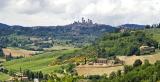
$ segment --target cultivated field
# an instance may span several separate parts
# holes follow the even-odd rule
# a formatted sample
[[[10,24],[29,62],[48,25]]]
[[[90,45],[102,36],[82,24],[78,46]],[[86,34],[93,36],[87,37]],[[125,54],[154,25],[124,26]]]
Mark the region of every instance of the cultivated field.
[[[22,49],[18,49],[14,48],[16,49],[12,48],[4,48],[2,49],[5,56],[6,55],[10,55],[10,54],[14,57],[20,57],[18,56],[28,57],[32,56],[32,55],[40,52],[35,51],[31,51]]]
[[[9,79],[11,77],[8,75],[0,72],[0,82],[3,81],[5,81]]]
[[[45,51],[54,51],[63,50],[76,49],[72,46],[69,46],[65,45],[67,46],[57,45],[52,46],[54,47],[48,48],[44,48]]]
[[[76,68],[78,75],[82,75],[86,76],[91,75],[100,75],[107,74],[108,75],[112,72],[116,72],[118,70],[123,70],[123,66],[107,67],[103,66],[100,67],[99,65],[99,67],[95,66],[97,67],[91,66],[87,67],[78,67]]]
[[[110,73],[114,71],[115,72],[119,70],[123,70],[123,66],[108,67],[102,66],[101,67],[99,66],[100,67],[94,66],[80,66],[82,67],[77,67],[76,69],[78,73],[78,75],[82,75],[86,76],[91,75],[101,75],[105,74],[109,75]],[[124,61],[125,63],[125,65],[133,65],[133,63],[134,63],[136,59],[138,59],[142,60],[143,63],[145,59],[149,60],[150,63],[153,64],[158,60],[160,60],[160,53],[157,53],[152,55],[137,56],[118,56],[119,59]]]
[[[74,52],[75,50],[76,49],[73,49],[69,50],[55,51],[49,52],[45,52],[38,55],[33,56],[26,58],[18,59],[10,61],[5,62],[4,65],[7,69],[16,71],[17,73],[19,70],[21,66],[22,70],[28,69],[34,71],[42,71],[44,73],[49,73],[54,72],[54,70],[60,69],[60,66],[62,65],[56,65],[52,66],[48,65],[50,64],[54,61],[55,61],[56,58],[60,56],[70,54]]]
[[[149,60],[150,63],[153,64],[158,60],[160,60],[160,53],[152,55],[136,56],[118,56],[119,59],[124,61],[126,65],[133,65],[133,64],[136,59],[140,59],[143,63],[145,59]]]

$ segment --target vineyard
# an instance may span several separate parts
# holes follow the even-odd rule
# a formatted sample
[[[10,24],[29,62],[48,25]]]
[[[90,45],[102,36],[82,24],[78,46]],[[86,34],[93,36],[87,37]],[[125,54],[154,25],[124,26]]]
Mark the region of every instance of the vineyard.
[[[58,68],[62,65],[56,65],[52,66],[48,65],[51,64],[56,58],[65,54],[68,55],[66,54],[70,54],[74,52],[76,50],[72,49],[71,50],[55,51],[49,52],[45,52],[41,54],[34,56],[33,56],[26,58],[19,59],[11,61],[5,62],[4,65],[7,69],[16,71],[17,72],[18,72],[20,67],[24,70],[27,69],[34,71],[41,71],[45,73],[50,73],[55,71],[53,70],[60,69]]]

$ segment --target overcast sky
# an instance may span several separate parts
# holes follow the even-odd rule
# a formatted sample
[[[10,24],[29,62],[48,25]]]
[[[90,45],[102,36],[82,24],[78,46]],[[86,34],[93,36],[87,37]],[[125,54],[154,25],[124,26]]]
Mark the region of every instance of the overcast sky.
[[[0,22],[12,25],[34,26],[38,26],[43,25],[47,26],[50,25],[63,25],[71,23],[75,20],[80,20],[82,16],[83,17],[91,19],[95,22],[103,24],[116,25],[118,25],[128,23],[147,24],[151,24],[160,22],[160,0],[0,0]]]

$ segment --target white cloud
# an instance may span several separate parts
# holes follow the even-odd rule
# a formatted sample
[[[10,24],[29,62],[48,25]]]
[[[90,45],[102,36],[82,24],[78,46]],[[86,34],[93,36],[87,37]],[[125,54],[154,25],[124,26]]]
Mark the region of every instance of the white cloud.
[[[149,24],[160,22],[160,0],[0,0],[0,11],[1,9],[0,16],[0,22],[6,23],[9,24],[28,25],[35,25],[62,25],[70,23],[76,19],[76,20],[81,18],[82,17],[90,18],[99,23],[101,23],[113,25],[117,25],[127,23]]]

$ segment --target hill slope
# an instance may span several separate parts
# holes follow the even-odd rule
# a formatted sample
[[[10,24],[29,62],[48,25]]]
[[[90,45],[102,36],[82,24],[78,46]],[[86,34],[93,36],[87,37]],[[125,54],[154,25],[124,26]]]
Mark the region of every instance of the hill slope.
[[[64,55],[68,55],[74,53],[75,49],[71,49],[71,50],[58,51],[48,52],[43,53],[38,55],[27,58],[18,59],[9,61],[4,63],[4,65],[7,69],[12,70],[18,72],[21,66],[22,70],[26,70],[26,69],[34,71],[41,71],[45,73],[50,73],[55,71],[53,70],[60,69],[58,68],[62,65],[58,65],[50,66],[51,63],[56,60],[57,57]]]

